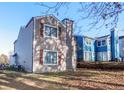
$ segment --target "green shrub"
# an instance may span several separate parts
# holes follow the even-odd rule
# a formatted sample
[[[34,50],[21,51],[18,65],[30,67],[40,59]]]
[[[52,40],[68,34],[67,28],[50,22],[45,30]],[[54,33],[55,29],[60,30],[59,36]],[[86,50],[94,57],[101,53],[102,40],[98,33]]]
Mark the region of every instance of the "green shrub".
[[[12,65],[7,68],[6,69],[6,70],[17,71],[22,72],[26,72],[24,68],[22,66],[18,66]]]

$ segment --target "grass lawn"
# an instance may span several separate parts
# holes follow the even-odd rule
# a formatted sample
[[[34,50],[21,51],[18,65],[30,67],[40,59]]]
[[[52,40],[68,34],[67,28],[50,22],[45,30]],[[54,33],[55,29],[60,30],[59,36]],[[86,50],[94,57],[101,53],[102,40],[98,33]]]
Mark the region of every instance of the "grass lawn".
[[[77,69],[77,71],[75,72],[67,72],[53,73],[35,74],[29,73],[25,73],[10,71],[0,71],[0,89],[21,89],[19,90],[25,89],[23,90],[31,89],[35,90],[40,89],[47,89],[51,90],[55,89],[80,89],[84,90],[89,89],[124,89],[124,71],[104,71],[100,70],[86,69]]]

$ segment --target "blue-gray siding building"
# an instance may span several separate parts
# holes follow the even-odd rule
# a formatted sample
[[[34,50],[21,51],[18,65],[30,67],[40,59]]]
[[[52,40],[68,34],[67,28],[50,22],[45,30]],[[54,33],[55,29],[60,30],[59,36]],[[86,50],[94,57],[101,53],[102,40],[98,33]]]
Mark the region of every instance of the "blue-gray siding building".
[[[76,45],[77,49],[77,58],[78,60],[91,61],[95,61],[95,44],[94,46],[95,42],[95,39],[85,36],[75,36],[75,38],[77,46]]]
[[[118,35],[118,31],[114,29],[111,29],[110,34],[105,36],[93,38],[91,38],[87,36],[75,36],[75,40],[77,44],[77,57],[78,61],[91,61],[89,62],[98,61],[115,61],[120,59],[122,57],[120,57],[119,40],[120,40]]]

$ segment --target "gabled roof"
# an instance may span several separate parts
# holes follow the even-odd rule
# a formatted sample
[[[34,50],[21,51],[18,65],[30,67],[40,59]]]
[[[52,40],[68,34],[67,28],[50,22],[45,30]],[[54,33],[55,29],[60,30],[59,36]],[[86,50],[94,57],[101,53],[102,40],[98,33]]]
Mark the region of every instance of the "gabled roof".
[[[57,20],[65,29],[66,25],[56,17],[52,14],[48,14],[50,15],[45,15],[32,17],[29,21],[23,28],[24,29],[28,27],[28,26],[31,22],[32,20],[33,22],[34,18],[41,18],[50,16]],[[13,42],[16,43],[16,42],[18,39]],[[21,31],[20,29],[19,33],[20,35],[20,31]],[[22,29],[22,28],[23,27],[19,28]],[[19,36],[19,35],[18,34],[18,36]]]
[[[108,37],[111,35],[104,35],[106,36],[96,37],[96,39]]]
[[[34,18],[33,16],[29,21],[25,27],[26,28]]]
[[[61,22],[63,21],[61,21],[56,17],[52,14],[48,14],[50,15],[45,15],[32,17],[25,27],[25,28],[29,25],[32,20],[34,20],[34,18],[41,18],[50,16],[57,20],[61,25],[65,27],[65,24]]]
[[[94,39],[94,38],[88,36],[82,35],[74,35],[74,37],[83,37],[91,39],[95,40]]]
[[[94,38],[87,36],[83,35],[83,37],[91,39],[95,40],[94,39]]]
[[[48,14],[50,15],[37,16],[33,17],[35,18],[39,18],[46,17],[50,16],[56,19],[59,23],[65,27],[65,24],[61,23],[63,22],[61,21],[56,17],[52,14]]]
[[[17,38],[14,42],[14,45],[17,41]]]

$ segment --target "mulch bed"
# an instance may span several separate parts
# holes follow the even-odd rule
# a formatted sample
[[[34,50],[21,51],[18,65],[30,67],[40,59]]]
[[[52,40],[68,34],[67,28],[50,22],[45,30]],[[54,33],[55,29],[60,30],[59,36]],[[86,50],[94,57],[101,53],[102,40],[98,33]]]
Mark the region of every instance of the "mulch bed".
[[[77,64],[77,68],[83,68],[96,69],[100,69],[113,70],[124,70],[124,62],[78,62]]]

